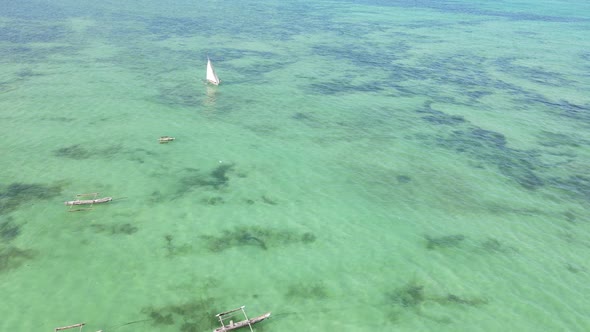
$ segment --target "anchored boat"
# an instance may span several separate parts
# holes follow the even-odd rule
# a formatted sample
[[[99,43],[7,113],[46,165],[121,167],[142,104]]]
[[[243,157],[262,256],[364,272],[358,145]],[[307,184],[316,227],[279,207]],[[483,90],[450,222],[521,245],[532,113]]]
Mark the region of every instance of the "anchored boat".
[[[175,138],[170,136],[162,136],[158,139],[160,144],[167,143],[171,142],[175,140]]]
[[[70,212],[82,211],[87,210],[91,210],[94,204],[97,204],[109,202],[113,200],[113,198],[109,197],[97,198],[99,193],[90,193],[86,194],[80,194],[76,195],[75,200],[69,201],[64,202],[65,205],[70,207]],[[91,205],[87,208],[72,209],[73,206],[77,206],[79,205]],[[93,197],[90,199],[79,199],[83,197]]]
[[[87,324],[85,323],[77,323],[79,324],[68,325],[70,326],[56,327],[54,330],[54,332],[56,332],[70,329],[79,328],[79,332],[81,332],[83,327]],[[95,332],[103,332],[103,330],[99,330]]]
[[[245,306],[240,306],[242,307],[231,310],[217,314],[216,316],[219,320],[221,324],[221,327],[215,329],[213,332],[223,332],[230,331],[244,327],[248,326],[252,332],[252,325],[256,323],[260,322],[270,317],[271,313],[272,312],[268,312],[262,315],[249,319],[246,314],[244,310]],[[241,311],[245,319],[241,321],[235,322],[231,318],[235,317],[236,313]],[[229,320],[229,322],[226,321]]]

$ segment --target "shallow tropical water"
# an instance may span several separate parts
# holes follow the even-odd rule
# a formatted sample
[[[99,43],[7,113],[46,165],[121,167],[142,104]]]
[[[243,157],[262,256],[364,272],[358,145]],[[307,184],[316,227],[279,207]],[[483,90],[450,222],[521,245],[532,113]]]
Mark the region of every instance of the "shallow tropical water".
[[[245,304],[250,316],[272,310],[273,318],[254,327],[258,331],[583,331],[589,330],[590,219],[590,88],[590,5],[582,1],[385,1],[381,0],[321,1],[105,1],[0,1],[0,267],[0,331],[49,331],[57,327],[86,321],[88,331],[209,331],[217,325],[213,314]],[[69,212],[62,202],[89,191],[116,199],[85,212]],[[203,83],[207,55],[212,59],[223,84],[214,88]],[[157,144],[162,134],[177,137],[171,144]]]

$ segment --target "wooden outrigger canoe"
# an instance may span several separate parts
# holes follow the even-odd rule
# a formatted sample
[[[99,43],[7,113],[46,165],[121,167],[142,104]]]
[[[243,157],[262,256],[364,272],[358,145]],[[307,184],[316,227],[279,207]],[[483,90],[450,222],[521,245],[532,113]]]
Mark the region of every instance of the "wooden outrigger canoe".
[[[64,202],[65,205],[70,207],[69,212],[85,211],[92,210],[94,204],[106,203],[115,200],[111,197],[97,198],[99,193],[90,193],[88,194],[79,194],[75,196],[75,200],[69,201]],[[81,205],[90,205],[89,207],[85,208],[72,209],[73,206],[78,206]],[[79,198],[89,197],[90,195],[91,199],[81,199]]]
[[[62,331],[70,329],[79,328],[79,332],[81,332],[83,327],[87,324],[85,323],[78,323],[80,324],[75,324],[67,326],[60,327],[56,327],[54,330],[54,332]],[[99,330],[95,332],[103,332],[103,330]]]
[[[158,139],[159,141],[159,143],[167,143],[175,140],[175,138],[174,137],[166,136],[162,136]]]
[[[111,197],[104,197],[104,198],[85,200],[76,200],[63,202],[66,206],[83,205],[103,203],[109,202],[113,200],[113,198]]]
[[[221,313],[217,314],[216,316],[220,321],[222,326],[216,329],[212,332],[223,332],[230,331],[244,327],[249,326],[251,331],[253,330],[251,325],[262,321],[270,317],[271,312],[266,313],[262,315],[252,318],[248,319],[244,310],[244,305],[242,307]],[[224,323],[224,319],[226,319],[233,313],[241,310],[244,315],[246,319],[235,323],[231,319],[228,324]]]

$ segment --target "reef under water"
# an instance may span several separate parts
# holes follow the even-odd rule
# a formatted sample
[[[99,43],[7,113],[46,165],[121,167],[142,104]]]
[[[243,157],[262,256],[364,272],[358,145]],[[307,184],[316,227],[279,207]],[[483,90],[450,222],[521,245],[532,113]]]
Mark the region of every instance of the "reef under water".
[[[275,206],[279,204],[277,199],[268,197],[269,196],[263,195],[261,196],[260,197],[260,201],[258,202],[261,202],[265,204]],[[254,205],[259,200],[251,198],[247,198],[242,200],[248,205]]]
[[[203,299],[194,300],[178,304],[175,304],[158,307],[149,306],[142,309],[141,312],[149,317],[152,326],[157,327],[159,326],[180,325],[180,331],[185,332],[198,332],[215,329],[215,315],[217,312],[212,310],[216,307],[214,298],[201,298]]]
[[[211,181],[207,184],[212,186],[217,189],[218,187],[226,185],[229,180],[228,173],[234,169],[235,164],[231,163],[232,164],[221,163],[212,171],[211,171],[210,175],[213,181]]]
[[[315,300],[319,300],[327,298],[329,295],[326,285],[320,281],[316,281],[312,282],[300,282],[289,285],[286,292],[285,296],[290,299]]]
[[[497,239],[492,237],[489,237],[482,241],[481,240],[480,246],[485,252],[490,253],[504,253],[502,254],[518,253],[518,249],[514,247],[507,245],[503,243]]]
[[[219,190],[227,186],[230,179],[228,174],[235,170],[235,163],[220,163],[218,166],[208,173],[204,173],[198,169],[191,168],[187,168],[183,171],[187,174],[181,177],[179,186],[174,197],[177,198],[195,189],[199,188],[208,187],[217,190]]]
[[[262,195],[261,198],[263,203],[270,205],[276,205],[278,204],[276,200],[270,198],[265,195]]]
[[[410,176],[404,175],[398,175],[397,174],[396,179],[399,185],[400,184],[404,184],[409,183],[413,180],[412,179]]]
[[[434,109],[432,101],[427,101],[415,112],[424,121],[439,128],[435,135],[423,135],[414,137],[426,144],[432,145],[466,155],[475,160],[483,162],[498,169],[503,175],[513,180],[526,189],[533,190],[545,185],[547,181],[542,176],[540,171],[546,165],[541,161],[538,150],[522,150],[509,147],[505,136],[501,133],[479,127],[459,116],[453,115]]]
[[[577,197],[581,197],[586,201],[590,202],[590,177],[585,175],[581,175],[577,174],[562,178],[553,178],[549,180],[549,183],[555,187],[563,190]]]
[[[175,256],[191,252],[192,248],[191,244],[177,245],[174,242],[174,236],[170,234],[168,234],[164,235],[165,244],[165,246],[164,246],[167,252],[167,258],[171,258]]]
[[[220,235],[204,235],[200,237],[205,241],[207,249],[212,252],[220,252],[234,247],[245,246],[252,246],[257,247],[263,250],[267,250],[270,248],[283,246],[298,243],[308,244],[313,242],[317,239],[314,234],[307,232],[298,232],[286,230],[277,230],[269,229],[257,226],[240,226],[232,230],[223,230]]]
[[[441,111],[436,110],[431,107],[432,102],[427,102],[422,109],[417,110],[417,113],[423,114],[422,119],[432,124],[439,125],[456,125],[465,123],[466,121],[462,116],[450,115]]]
[[[201,202],[206,205],[210,205],[213,206],[217,205],[221,205],[225,203],[225,200],[220,196],[212,196],[214,197],[209,197],[201,199]]]
[[[58,157],[68,158],[73,159],[80,160],[87,159],[91,157],[91,153],[89,151],[78,144],[64,147],[54,150],[54,155]]]
[[[476,160],[478,167],[486,166],[496,168],[501,174],[510,179],[523,188],[529,190],[535,190],[543,187],[558,190],[567,194],[571,197],[586,202],[590,201],[590,177],[576,169],[567,174],[557,176],[547,171],[555,167],[575,163],[579,160],[575,150],[590,145],[589,141],[575,136],[545,131],[539,132],[538,149],[520,149],[511,147],[506,136],[501,133],[480,127],[459,116],[451,115],[435,109],[431,100],[415,111],[420,116],[422,120],[438,127],[436,133],[432,135],[417,135],[413,137],[425,144],[449,150]],[[547,100],[542,96],[524,91],[520,91],[523,100],[528,104],[534,104],[550,108],[546,112],[553,112],[556,107],[563,110],[562,115],[579,121],[588,119],[586,110],[590,108],[574,105],[565,101],[561,101],[557,103]]]
[[[167,250],[169,255],[172,255],[174,252],[174,246],[172,242],[173,242],[173,236],[169,234],[165,234],[164,238],[166,242],[166,246],[165,246]]]
[[[186,81],[184,82],[180,82],[173,86],[160,86],[158,89],[158,94],[155,98],[156,102],[172,107],[199,107],[202,103],[202,97],[194,93],[195,88],[192,81]]]
[[[488,299],[481,297],[472,297],[462,296],[452,293],[441,291],[436,291],[427,293],[425,285],[419,282],[414,278],[404,285],[393,290],[393,291],[386,293],[385,304],[394,311],[390,318],[395,322],[402,314],[402,310],[409,310],[423,317],[445,323],[451,322],[451,319],[447,317],[438,317],[428,313],[425,309],[432,304],[438,304],[447,307],[457,306],[472,307],[477,307],[488,304]],[[442,293],[444,295],[437,295]]]
[[[13,219],[9,217],[6,220],[0,221],[0,236],[0,240],[2,240],[2,242],[8,242],[14,239],[19,235],[20,235],[21,230],[20,226],[13,223]],[[4,218],[0,217],[0,220]]]
[[[3,188],[0,192],[0,215],[13,211],[22,204],[30,203],[31,200],[38,200],[49,199],[60,195],[62,188],[57,185],[50,185],[31,183],[25,183],[15,182]]]
[[[523,187],[530,190],[538,188],[545,184],[542,178],[535,172],[542,164],[539,160],[536,152],[513,149],[507,147],[506,139],[503,134],[472,126],[467,128],[454,130],[447,135],[438,137],[437,142],[438,146],[454,150],[459,153],[463,153],[479,160],[483,160],[496,167],[504,175],[512,179]]]
[[[451,305],[453,304],[470,306],[473,307],[488,304],[488,300],[484,298],[474,297],[462,297],[455,294],[449,294],[439,297],[433,297],[432,300],[440,304],[445,305]]]
[[[113,225],[101,224],[91,224],[90,227],[97,233],[106,233],[112,235],[131,235],[137,232],[140,229],[135,225],[128,223],[124,224],[117,224]]]
[[[456,247],[460,246],[463,240],[465,240],[465,236],[461,234],[455,234],[451,235],[433,237],[425,234],[426,243],[426,247],[431,250],[438,248],[443,248]]]
[[[15,269],[23,265],[27,261],[32,259],[37,255],[33,250],[25,249],[21,249],[17,247],[13,246],[8,246],[6,247],[0,247],[0,273]]]
[[[114,155],[122,152],[123,150],[120,145],[114,145],[108,146],[102,149],[96,149],[90,150],[85,148],[78,144],[74,144],[66,147],[59,148],[53,151],[54,156],[62,158],[67,158],[77,160],[82,160],[91,158],[95,157],[104,158],[110,158]],[[142,162],[140,158],[134,156],[131,160]],[[146,151],[137,150],[134,152],[144,152]]]
[[[413,307],[418,305],[425,301],[426,298],[424,294],[424,285],[420,284],[416,280],[412,280],[403,286],[395,289],[394,291],[387,294],[387,302],[400,306],[405,307]]]
[[[588,270],[584,267],[573,263],[568,262],[566,263],[565,264],[565,269],[570,272],[576,274],[583,272],[585,272]]]

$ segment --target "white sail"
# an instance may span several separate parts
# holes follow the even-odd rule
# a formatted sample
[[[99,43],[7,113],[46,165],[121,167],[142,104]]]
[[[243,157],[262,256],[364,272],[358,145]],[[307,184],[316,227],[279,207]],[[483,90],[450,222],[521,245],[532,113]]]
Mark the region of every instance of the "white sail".
[[[209,58],[208,57],[207,66],[206,77],[207,81],[215,85],[217,85],[221,82],[220,81]]]

